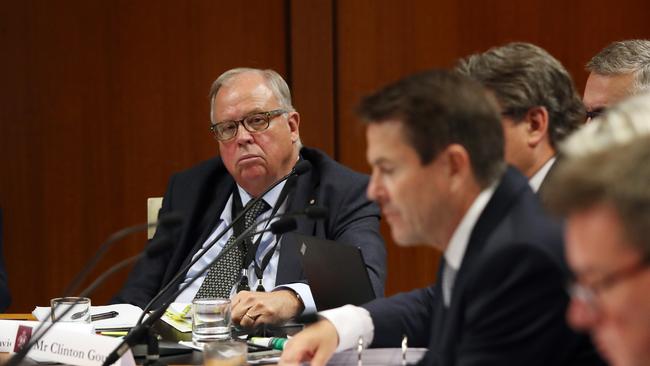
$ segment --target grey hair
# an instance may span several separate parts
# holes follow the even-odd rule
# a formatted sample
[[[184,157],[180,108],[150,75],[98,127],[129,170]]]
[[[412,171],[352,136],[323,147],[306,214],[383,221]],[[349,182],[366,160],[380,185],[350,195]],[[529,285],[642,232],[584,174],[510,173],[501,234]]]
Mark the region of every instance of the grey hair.
[[[562,154],[569,157],[580,157],[607,150],[617,145],[623,144],[639,136],[650,135],[650,92],[631,97],[608,109],[601,115],[570,136],[560,147]]]
[[[647,91],[650,91],[650,40],[634,39],[636,40],[629,40],[613,42],[602,50],[589,61],[586,65],[587,71],[597,74],[607,76],[613,76],[625,74],[634,73],[634,81],[633,88],[630,92],[634,94]]]
[[[561,141],[584,122],[584,108],[570,75],[560,62],[542,48],[529,43],[517,42],[493,48],[485,52],[471,55],[457,62],[456,71],[476,80],[494,93],[503,110],[516,119],[522,120],[529,109],[538,106],[545,107],[549,114],[549,137],[551,145],[556,148]]]
[[[292,104],[291,93],[287,84],[280,74],[273,70],[269,69],[261,69],[240,67],[238,68],[231,69],[221,74],[213,83],[210,89],[209,97],[210,99],[210,119],[211,121],[214,111],[215,97],[222,86],[226,85],[235,77],[242,74],[252,72],[263,76],[268,86],[277,98],[283,109],[292,112],[295,110]]]
[[[636,136],[625,142],[613,145],[592,153],[579,156],[572,156],[562,160],[553,175],[546,192],[546,202],[553,211],[562,215],[567,215],[601,205],[613,207],[619,216],[623,231],[624,238],[642,254],[646,259],[650,258],[650,210],[650,189],[648,185],[650,178],[650,134]]]

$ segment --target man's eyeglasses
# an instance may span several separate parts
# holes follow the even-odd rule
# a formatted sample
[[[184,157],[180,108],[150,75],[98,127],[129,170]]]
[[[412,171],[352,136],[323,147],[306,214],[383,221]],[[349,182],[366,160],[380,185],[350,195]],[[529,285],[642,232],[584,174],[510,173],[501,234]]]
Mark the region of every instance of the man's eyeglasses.
[[[602,291],[609,289],[622,282],[623,280],[631,278],[647,268],[650,264],[650,256],[632,265],[606,275],[599,280],[589,285],[585,285],[573,281],[568,284],[567,289],[571,297],[578,300],[587,305],[588,305],[591,310],[598,310],[599,298]]]
[[[248,132],[253,133],[265,131],[269,126],[272,119],[282,114],[287,113],[287,111],[282,109],[277,109],[275,110],[256,113],[249,115],[239,120],[224,121],[210,125],[210,129],[218,141],[226,141],[232,139],[237,135],[239,128],[239,124],[242,124]]]

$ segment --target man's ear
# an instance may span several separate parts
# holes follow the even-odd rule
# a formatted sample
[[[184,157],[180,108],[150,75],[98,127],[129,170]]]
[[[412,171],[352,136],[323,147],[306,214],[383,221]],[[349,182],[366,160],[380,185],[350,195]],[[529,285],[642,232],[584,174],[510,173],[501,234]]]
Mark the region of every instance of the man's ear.
[[[527,137],[527,144],[531,147],[535,147],[544,141],[550,142],[549,129],[549,115],[547,109],[542,106],[537,106],[529,109],[524,118],[525,122],[527,125],[526,133]]]
[[[289,115],[287,119],[289,128],[290,129],[292,142],[296,143],[299,139],[299,132],[300,116],[298,112],[289,112],[288,111]]]
[[[471,163],[468,151],[461,144],[452,144],[447,146],[443,152],[445,154],[447,166],[447,173],[450,180],[450,186],[452,190],[459,189],[461,190],[467,179],[473,177],[473,172],[471,167]]]

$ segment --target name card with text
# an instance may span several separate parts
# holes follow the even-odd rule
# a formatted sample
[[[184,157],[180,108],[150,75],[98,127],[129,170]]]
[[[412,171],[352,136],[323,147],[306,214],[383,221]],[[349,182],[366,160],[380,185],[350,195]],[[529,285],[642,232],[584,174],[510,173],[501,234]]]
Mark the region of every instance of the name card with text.
[[[82,324],[56,324],[29,352],[27,356],[38,362],[54,361],[67,364],[83,366],[100,366],[109,354],[121,343],[120,339],[92,334],[92,325]],[[0,320],[0,352],[16,352],[21,346],[27,342],[38,325],[38,322]],[[136,365],[132,354],[130,351],[114,364],[126,366]]]

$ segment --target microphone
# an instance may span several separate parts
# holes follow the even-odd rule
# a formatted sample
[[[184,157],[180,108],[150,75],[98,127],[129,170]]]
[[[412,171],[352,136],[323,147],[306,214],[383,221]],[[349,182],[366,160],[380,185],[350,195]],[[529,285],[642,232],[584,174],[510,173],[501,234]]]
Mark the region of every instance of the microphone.
[[[285,233],[291,231],[295,230],[297,227],[297,223],[294,217],[285,217],[271,224],[270,227],[271,232],[276,235]]]
[[[137,323],[141,323],[146,313],[160,297],[168,291],[170,287],[178,283],[179,279],[207,252],[238,222],[243,219],[246,213],[260,200],[269,192],[283,181],[287,181],[288,189],[292,189],[297,183],[298,176],[307,172],[312,168],[312,164],[306,160],[299,160],[289,173],[274,183],[256,198],[250,201],[248,205],[233,219],[231,223],[224,228],[210,243],[196,253],[193,259],[184,267],[179,270],[159,291],[147,304],[143,309],[143,312]],[[305,213],[308,217],[310,215]],[[224,248],[222,252],[226,249]]]
[[[165,236],[152,240],[143,253],[141,253],[123,260],[112,266],[98,277],[94,282],[83,290],[78,297],[87,297],[101,284],[110,276],[121,269],[144,256],[154,257],[161,254],[170,248],[173,244],[172,240]],[[34,336],[30,340],[30,342],[23,347],[7,362],[6,366],[15,366],[19,364],[33,347],[40,340],[49,332],[51,328],[69,313],[74,307],[76,301],[73,305],[67,308],[44,329],[43,326],[51,315],[53,308],[47,318],[41,322],[34,332]],[[173,222],[177,223],[179,221],[175,218],[167,221],[168,223]],[[138,227],[145,228],[150,226],[139,225],[134,227]]]
[[[250,226],[229,245],[220,252],[213,261],[204,267],[193,277],[176,291],[172,295],[162,306],[157,309],[145,320],[140,323],[145,313],[144,312],[139,321],[139,325],[136,325],[124,338],[121,344],[107,357],[102,365],[107,366],[115,362],[132,347],[140,342],[144,336],[148,335],[148,329],[152,326],[154,322],[161,318],[169,305],[176,297],[195,282],[200,277],[231,248],[249,237],[269,231],[271,231],[275,234],[281,234],[294,229],[298,225],[293,217],[285,217],[270,226],[270,228],[266,228],[260,231],[252,232],[256,225]],[[302,213],[291,213],[287,215],[299,215]],[[265,220],[270,221],[278,216],[275,216]]]

